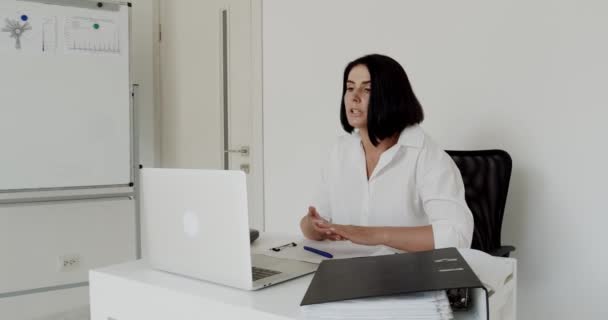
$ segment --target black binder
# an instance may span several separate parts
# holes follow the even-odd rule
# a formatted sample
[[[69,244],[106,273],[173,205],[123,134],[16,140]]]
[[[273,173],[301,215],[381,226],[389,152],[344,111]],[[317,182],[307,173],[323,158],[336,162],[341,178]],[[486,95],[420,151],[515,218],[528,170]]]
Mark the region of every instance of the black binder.
[[[362,298],[429,291],[468,288],[484,289],[486,300],[477,302],[488,304],[487,291],[465,260],[455,248],[448,248],[422,252],[333,260],[324,260],[320,265],[300,305],[306,305]]]

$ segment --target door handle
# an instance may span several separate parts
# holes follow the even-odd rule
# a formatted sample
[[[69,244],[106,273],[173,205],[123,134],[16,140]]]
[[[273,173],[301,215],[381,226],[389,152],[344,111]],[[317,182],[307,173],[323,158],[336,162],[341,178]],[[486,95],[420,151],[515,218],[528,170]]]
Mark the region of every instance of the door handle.
[[[250,150],[251,149],[247,146],[244,146],[239,149],[228,149],[223,152],[228,153],[240,153],[243,157],[249,156]]]

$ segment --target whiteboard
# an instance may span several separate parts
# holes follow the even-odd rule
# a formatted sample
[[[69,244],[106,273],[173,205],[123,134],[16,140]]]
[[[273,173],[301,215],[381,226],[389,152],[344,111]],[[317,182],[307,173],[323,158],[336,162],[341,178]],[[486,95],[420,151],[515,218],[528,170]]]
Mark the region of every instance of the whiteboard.
[[[0,0],[0,93],[0,191],[13,190],[123,185],[132,182],[132,132],[129,63],[129,9],[127,5],[104,3],[104,7],[98,9],[97,2],[60,0],[47,2],[51,4],[29,1]],[[8,29],[21,34],[18,49],[16,39]],[[30,29],[14,31],[27,23]]]

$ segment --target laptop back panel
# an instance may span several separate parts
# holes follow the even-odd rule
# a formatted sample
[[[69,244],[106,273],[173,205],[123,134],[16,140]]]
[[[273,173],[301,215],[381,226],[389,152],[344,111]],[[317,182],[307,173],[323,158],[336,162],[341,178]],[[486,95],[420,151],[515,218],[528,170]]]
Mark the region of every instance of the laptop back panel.
[[[248,220],[246,181],[244,173],[240,171],[172,169],[160,169],[146,168],[141,171],[141,191],[142,233],[144,241],[144,255],[155,268],[174,273],[243,289],[252,289],[251,260]]]

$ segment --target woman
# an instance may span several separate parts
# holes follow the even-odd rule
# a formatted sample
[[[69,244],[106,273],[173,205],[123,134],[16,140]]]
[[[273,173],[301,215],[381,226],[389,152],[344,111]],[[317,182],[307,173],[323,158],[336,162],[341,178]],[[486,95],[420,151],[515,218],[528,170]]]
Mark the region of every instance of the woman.
[[[418,124],[423,121],[423,110],[412,89],[405,71],[396,61],[386,56],[374,54],[362,57],[348,64],[344,72],[342,101],[340,113],[342,126],[350,134],[341,137],[331,152],[323,173],[321,187],[317,198],[300,224],[303,233],[307,238],[315,240],[349,240],[355,243],[367,245],[384,245],[409,252],[448,247],[470,247],[474,225],[472,215],[465,201],[463,182],[459,171],[449,156],[429,138]]]

